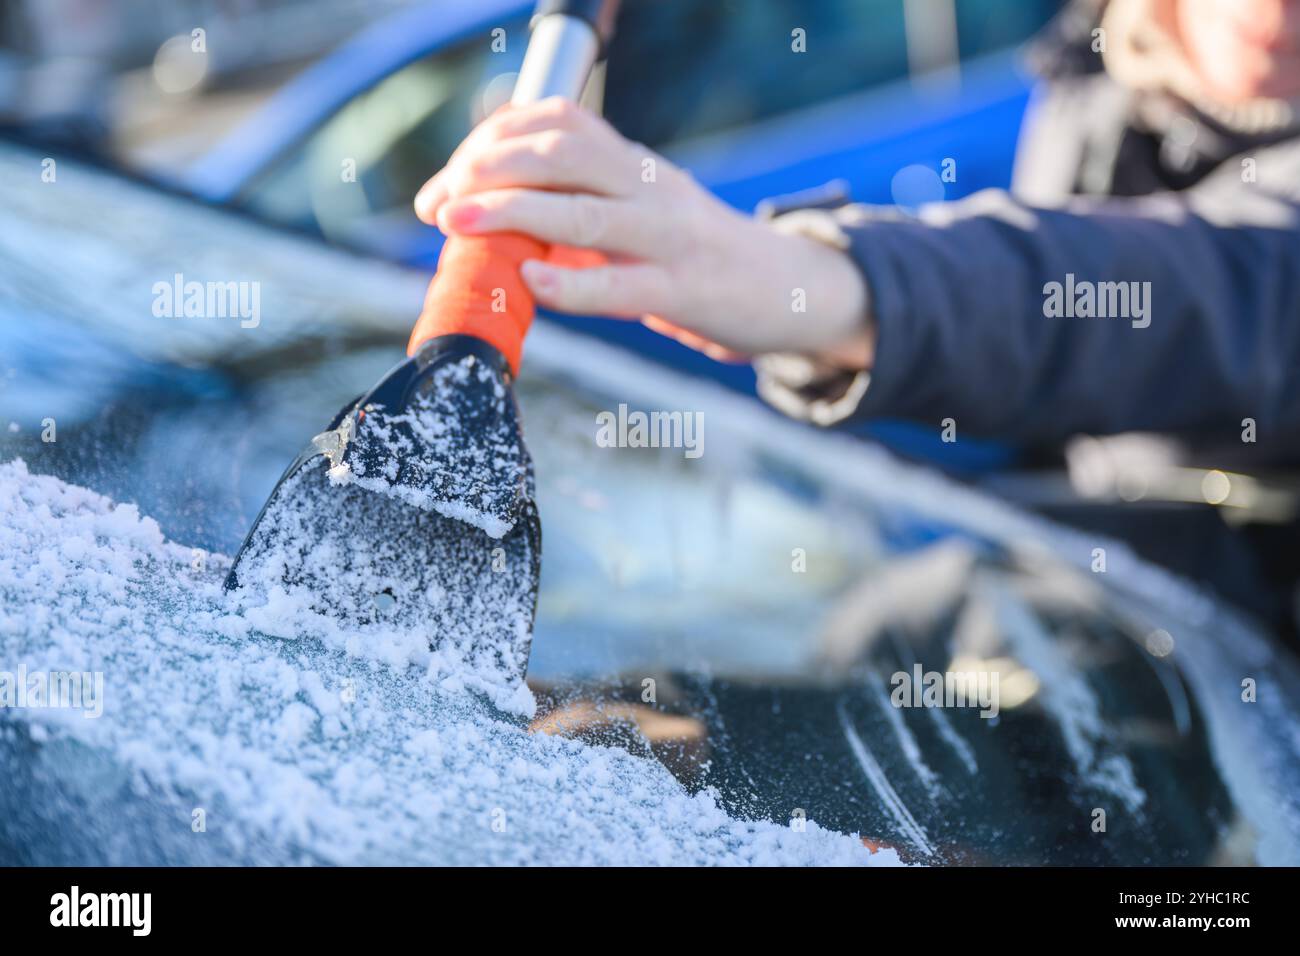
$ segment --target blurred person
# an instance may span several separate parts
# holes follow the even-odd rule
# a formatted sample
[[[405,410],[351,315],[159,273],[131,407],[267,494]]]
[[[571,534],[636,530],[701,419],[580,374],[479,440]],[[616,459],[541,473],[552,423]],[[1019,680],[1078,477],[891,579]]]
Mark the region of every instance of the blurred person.
[[[1030,51],[1040,79],[1022,130],[1011,192],[992,190],[915,211],[859,205],[789,211],[767,222],[747,217],[720,202],[669,162],[626,140],[601,119],[557,100],[499,111],[479,125],[415,198],[417,215],[447,233],[524,232],[553,243],[597,250],[605,260],[593,268],[569,269],[538,261],[523,264],[523,277],[541,305],[567,312],[637,319],[719,359],[753,359],[761,396],[786,413],[826,426],[864,415],[955,422],[961,434],[993,436],[1022,444],[1056,443],[1076,433],[1163,432],[1244,451],[1257,461],[1297,459],[1300,412],[1300,0],[1075,0]],[[642,181],[645,159],[655,159],[654,182]]]

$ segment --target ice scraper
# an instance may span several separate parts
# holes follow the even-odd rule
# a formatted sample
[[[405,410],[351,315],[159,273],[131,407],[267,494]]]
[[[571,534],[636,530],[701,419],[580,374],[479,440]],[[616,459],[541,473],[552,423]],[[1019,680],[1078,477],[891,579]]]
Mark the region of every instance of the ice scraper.
[[[527,664],[540,570],[540,522],[535,502],[531,459],[524,443],[512,388],[535,305],[518,272],[524,259],[547,257],[546,246],[523,235],[448,238],[403,361],[316,436],[280,479],[243,542],[225,584],[228,590],[252,588],[265,592],[270,610],[354,633],[422,634],[434,649],[450,645],[462,655],[521,679]],[[538,6],[512,100],[517,105],[557,94],[577,100],[610,35],[616,2],[544,0]]]

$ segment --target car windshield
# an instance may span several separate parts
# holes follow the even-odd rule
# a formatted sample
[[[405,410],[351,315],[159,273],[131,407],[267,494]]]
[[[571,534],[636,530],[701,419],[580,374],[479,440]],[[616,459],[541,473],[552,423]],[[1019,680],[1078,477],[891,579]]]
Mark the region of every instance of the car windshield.
[[[61,164],[57,190],[19,186],[32,154],[0,152],[0,203],[15,219],[44,226],[1,233],[0,486],[18,490],[5,500],[8,542],[0,564],[0,646],[6,660],[45,661],[51,648],[147,649],[133,705],[91,730],[26,726],[21,739],[3,734],[3,762],[27,774],[38,752],[56,781],[92,757],[67,758],[52,742],[72,733],[110,775],[141,760],[157,786],[206,786],[239,817],[299,799],[305,785],[330,812],[324,832],[292,831],[239,851],[251,859],[584,860],[602,840],[574,843],[551,815],[599,809],[610,828],[641,820],[634,844],[663,823],[644,806],[705,799],[731,846],[752,846],[757,825],[855,835],[893,858],[916,861],[1193,863],[1296,858],[1297,778],[1275,726],[1296,727],[1291,664],[1273,660],[1257,716],[1237,702],[1242,678],[1265,680],[1266,641],[1232,613],[1114,549],[1108,573],[1095,573],[1096,541],[1061,531],[845,438],[816,433],[733,396],[545,324],[535,330],[519,391],[545,528],[542,588],[528,681],[539,704],[525,729],[496,719],[456,723],[452,689],[421,684],[421,670],[375,657],[375,648],[336,649],[261,637],[257,620],[218,612],[218,576],[283,467],[313,433],[395,361],[424,289],[424,276],[332,250],[89,170]],[[445,800],[468,800],[490,814],[502,774],[536,797],[508,850],[470,826],[439,842],[400,831],[360,834],[376,812],[428,827],[383,802],[404,788],[424,787],[430,814]],[[158,314],[159,285],[214,276],[255,278],[261,291],[257,320]],[[699,415],[699,449],[606,447],[595,439],[599,417],[640,410]],[[129,597],[106,572],[71,592],[90,553],[125,534],[121,579],[178,560],[181,571],[152,571]],[[999,695],[970,684],[957,710],[923,707],[930,673],[998,675]],[[320,681],[367,696],[372,725],[339,723]],[[262,734],[270,734],[274,790],[236,789]],[[151,797],[118,794],[109,820],[147,820]],[[667,856],[713,853],[689,827],[670,833]],[[221,655],[235,655],[252,698],[217,680]],[[71,520],[88,522],[79,552],[46,539]],[[36,852],[19,830],[0,829],[0,844],[18,859]],[[4,817],[35,826],[32,805],[4,805]],[[571,738],[573,750],[536,749],[541,737]],[[204,761],[221,763],[231,775],[208,780]],[[71,835],[41,837],[71,856]],[[92,194],[104,214],[88,221],[81,213]],[[92,491],[139,510],[112,512]],[[10,804],[32,789],[4,788]]]

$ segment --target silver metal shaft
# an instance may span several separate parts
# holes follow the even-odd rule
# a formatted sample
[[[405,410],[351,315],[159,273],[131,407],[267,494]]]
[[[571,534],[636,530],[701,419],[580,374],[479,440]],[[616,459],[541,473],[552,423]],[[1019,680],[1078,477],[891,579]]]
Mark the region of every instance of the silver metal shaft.
[[[522,105],[553,96],[560,96],[576,101],[580,98],[599,51],[599,40],[594,30],[585,20],[562,14],[551,14],[538,21],[533,28],[511,100],[514,105]]]

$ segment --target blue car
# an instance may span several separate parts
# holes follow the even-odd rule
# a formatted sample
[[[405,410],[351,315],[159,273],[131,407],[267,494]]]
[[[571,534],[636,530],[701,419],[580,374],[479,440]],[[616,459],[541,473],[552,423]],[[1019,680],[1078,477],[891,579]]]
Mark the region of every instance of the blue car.
[[[1016,136],[1030,91],[1018,64],[1018,46],[1059,10],[1061,0],[956,0],[948,6],[898,0],[793,2],[789,0],[627,0],[599,83],[600,109],[622,133],[672,158],[723,199],[746,212],[765,199],[827,186],[829,194],[907,206],[1009,184]],[[443,237],[414,218],[409,201],[426,178],[441,166],[476,121],[507,97],[525,47],[531,3],[516,0],[424,4],[380,22],[297,77],[184,175],[179,185],[196,195],[385,259],[429,270],[435,266]],[[635,324],[559,315],[557,321],[741,391],[753,391],[749,367],[721,365]],[[959,471],[978,472],[1007,465],[1013,453],[999,445],[966,441],[957,451],[934,432],[899,423],[874,423],[868,430],[900,451]]]

